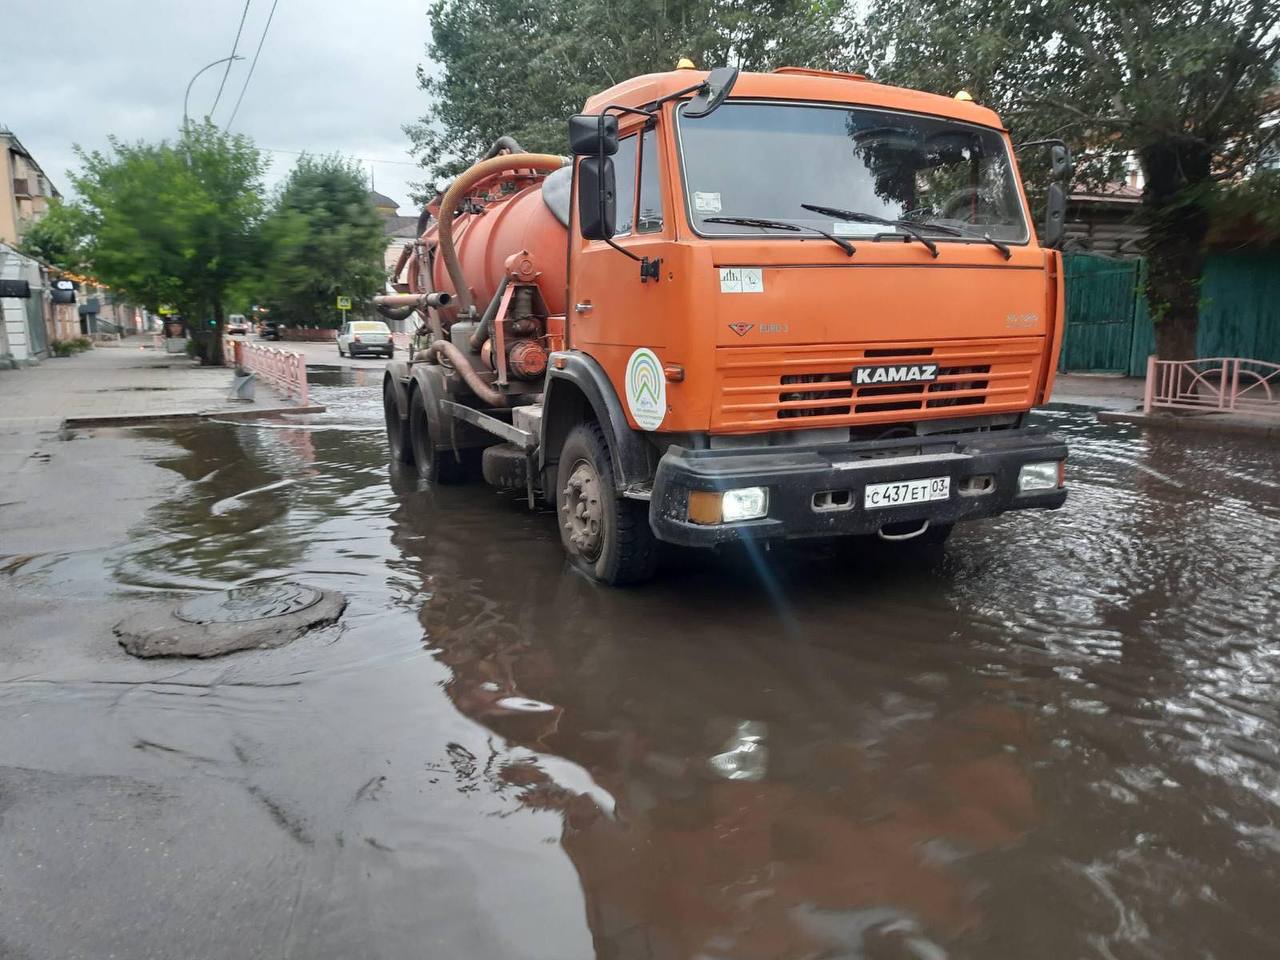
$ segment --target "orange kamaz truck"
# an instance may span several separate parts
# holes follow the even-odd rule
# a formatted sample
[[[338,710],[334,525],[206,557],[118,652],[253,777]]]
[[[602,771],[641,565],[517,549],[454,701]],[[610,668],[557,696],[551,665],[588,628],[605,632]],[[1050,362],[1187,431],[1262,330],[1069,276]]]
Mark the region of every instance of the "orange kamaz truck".
[[[611,585],[641,581],[653,574],[659,541],[689,546],[856,535],[941,542],[956,524],[1016,509],[1060,507],[1065,500],[1063,440],[1023,422],[1030,410],[1050,397],[1064,318],[1060,242],[1070,157],[1063,143],[1039,142],[1052,155],[1045,224],[1036,238],[1011,139],[994,112],[970,101],[881,85],[858,76],[795,67],[764,73],[694,69],[632,78],[594,97],[567,123],[572,158],[525,152],[506,137],[422,212],[418,239],[404,248],[393,278],[397,292],[377,299],[385,316],[416,325],[409,356],[386,366],[384,400],[390,455],[433,483],[459,482],[479,471],[488,483],[554,505],[564,547],[574,566]]]

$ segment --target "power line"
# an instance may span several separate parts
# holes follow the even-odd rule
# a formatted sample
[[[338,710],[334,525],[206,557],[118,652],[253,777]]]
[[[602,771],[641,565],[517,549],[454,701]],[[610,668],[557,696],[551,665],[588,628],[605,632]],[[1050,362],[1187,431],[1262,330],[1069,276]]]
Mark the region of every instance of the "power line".
[[[378,158],[363,157],[346,154],[339,150],[337,152],[350,159],[364,162],[373,163],[403,165],[419,167],[418,163],[411,161],[393,160]],[[300,156],[304,154],[318,155],[318,151],[304,151],[264,147],[259,146],[259,149],[274,153],[280,153]]]
[[[237,50],[238,44],[245,21],[251,0],[246,0],[235,38],[233,41],[233,46],[230,57],[234,58]],[[213,105],[209,113],[210,117],[215,112],[221,97],[233,60],[228,60],[226,68]]]
[[[273,18],[278,0],[273,0],[270,11],[247,75],[232,113],[224,129],[228,130],[233,123],[252,76],[268,31]]]

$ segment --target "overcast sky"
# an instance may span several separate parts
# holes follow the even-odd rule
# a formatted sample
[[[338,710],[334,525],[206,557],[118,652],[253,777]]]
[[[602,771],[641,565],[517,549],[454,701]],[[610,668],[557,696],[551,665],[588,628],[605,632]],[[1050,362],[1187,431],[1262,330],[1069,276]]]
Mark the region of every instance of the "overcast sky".
[[[173,138],[181,124],[184,91],[193,74],[208,62],[230,54],[244,0],[41,0],[37,9],[0,3],[4,21],[13,26],[21,10],[22,36],[9,38],[0,57],[0,125],[11,128],[61,192],[69,193],[66,170],[74,165],[73,144],[99,149],[111,133],[125,140]],[[408,183],[420,179],[420,169],[412,165],[401,125],[422,115],[426,103],[414,76],[429,35],[426,0],[279,0],[232,131],[251,135],[260,147],[282,151],[337,152],[371,161],[377,189],[401,203],[401,214],[410,212]],[[223,125],[229,120],[272,7],[272,0],[250,0],[238,51],[247,59],[233,64],[213,119]],[[190,114],[198,118],[212,108],[225,65],[204,72],[191,89]],[[269,184],[286,175],[296,156],[274,151]]]

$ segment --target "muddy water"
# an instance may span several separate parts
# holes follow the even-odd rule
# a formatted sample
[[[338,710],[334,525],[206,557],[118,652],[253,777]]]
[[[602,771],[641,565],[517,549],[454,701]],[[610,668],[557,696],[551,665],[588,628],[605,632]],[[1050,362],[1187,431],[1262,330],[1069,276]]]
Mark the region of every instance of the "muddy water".
[[[553,518],[482,486],[428,489],[385,464],[375,370],[312,374],[314,397],[331,411],[302,423],[218,424],[131,432],[174,488],[113,548],[31,562],[14,576],[120,604],[285,576],[351,596],[344,623],[279,650],[230,658],[193,680],[174,665],[126,691],[77,683],[28,684],[0,701],[0,718],[34,717],[38,745],[78,743],[61,771],[140,785],[136,802],[100,786],[82,787],[121,811],[129,843],[98,837],[43,852],[58,876],[101,875],[105,888],[83,893],[100,923],[80,936],[44,932],[51,956],[109,943],[120,955],[295,956],[632,958],[1255,957],[1280,955],[1280,673],[1277,452],[1260,444],[1098,425],[1084,412],[1043,412],[1070,440],[1072,498],[1062,512],[1005,517],[959,530],[944,552],[865,545],[730,555],[675,554],[654,585],[627,591],[599,588],[564,569]],[[25,861],[15,877],[56,898],[59,890]],[[139,907],[137,890],[161,897],[158,917]]]

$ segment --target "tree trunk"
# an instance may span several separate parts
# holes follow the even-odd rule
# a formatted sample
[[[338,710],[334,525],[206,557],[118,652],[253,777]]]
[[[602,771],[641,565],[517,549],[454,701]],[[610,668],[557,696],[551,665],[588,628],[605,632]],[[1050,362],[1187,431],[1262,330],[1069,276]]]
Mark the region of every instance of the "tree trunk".
[[[1142,213],[1147,232],[1143,245],[1148,267],[1146,293],[1153,323],[1158,358],[1169,360],[1195,359],[1200,302],[1200,290],[1209,220],[1204,193],[1210,183],[1211,154],[1198,143],[1167,141],[1146,146],[1139,152],[1146,178]]]
[[[223,308],[220,300],[215,300],[212,307],[215,322],[209,334],[210,338],[205,356],[209,365],[220,365],[224,364],[223,351],[223,334],[225,323]]]

